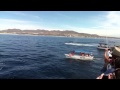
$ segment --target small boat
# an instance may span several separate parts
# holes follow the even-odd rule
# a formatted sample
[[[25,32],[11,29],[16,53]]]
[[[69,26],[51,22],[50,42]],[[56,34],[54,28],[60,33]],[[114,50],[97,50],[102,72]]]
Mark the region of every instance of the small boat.
[[[106,50],[104,49],[109,49],[111,48],[107,45],[109,44],[103,43],[99,43],[99,46],[98,44],[97,49]]]
[[[74,51],[68,54],[65,54],[66,58],[74,59],[85,60],[93,60],[94,59],[94,55],[93,57],[92,52],[85,51],[79,50],[75,50],[77,51]]]

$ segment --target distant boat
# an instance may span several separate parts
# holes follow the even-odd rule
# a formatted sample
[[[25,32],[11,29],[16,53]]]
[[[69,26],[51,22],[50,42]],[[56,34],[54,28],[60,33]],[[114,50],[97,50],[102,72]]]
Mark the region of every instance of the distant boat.
[[[109,44],[103,43],[99,43],[99,46],[98,44],[97,49],[106,50],[104,49],[109,49],[111,48],[107,45]]]
[[[99,46],[98,44],[97,49],[105,50],[106,49],[110,49],[108,45],[107,35],[106,37],[106,43],[101,43],[103,42],[99,43]]]
[[[80,50],[75,50],[77,51],[74,51],[68,54],[65,54],[66,58],[74,59],[83,60],[93,60],[94,58],[94,57],[91,52],[84,51]]]

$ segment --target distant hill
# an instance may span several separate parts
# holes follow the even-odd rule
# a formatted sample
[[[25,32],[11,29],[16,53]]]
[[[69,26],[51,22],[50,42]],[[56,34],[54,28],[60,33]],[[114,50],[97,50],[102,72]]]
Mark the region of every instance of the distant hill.
[[[100,36],[96,34],[81,33],[79,33],[74,31],[68,30],[61,31],[59,30],[52,30],[52,31],[40,29],[34,30],[27,30],[13,29],[6,29],[8,30],[4,30],[0,31],[0,33],[5,33],[18,34],[24,34],[37,35],[44,35],[55,36],[59,36],[72,37],[92,37],[99,38],[103,38],[106,36]]]

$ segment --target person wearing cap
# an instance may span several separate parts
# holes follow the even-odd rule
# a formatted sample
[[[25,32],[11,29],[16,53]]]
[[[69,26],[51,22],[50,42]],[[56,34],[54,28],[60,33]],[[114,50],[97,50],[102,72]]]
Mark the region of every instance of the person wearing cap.
[[[102,73],[99,77],[96,78],[98,79],[102,79],[104,75],[105,76],[107,73],[108,79],[120,79],[120,47],[114,47],[112,54],[113,67],[115,68],[108,69],[106,72]]]

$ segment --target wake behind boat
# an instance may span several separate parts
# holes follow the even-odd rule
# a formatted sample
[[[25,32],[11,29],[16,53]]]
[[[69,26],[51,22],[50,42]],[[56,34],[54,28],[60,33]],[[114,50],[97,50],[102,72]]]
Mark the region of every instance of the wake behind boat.
[[[86,44],[82,43],[84,44],[80,43],[66,43],[64,44],[68,45],[81,46],[96,46],[96,44]]]
[[[65,54],[66,58],[76,59],[83,60],[93,60],[94,58],[94,57],[91,52],[84,51],[80,50],[79,51],[77,50],[75,51],[74,51],[68,54]]]

